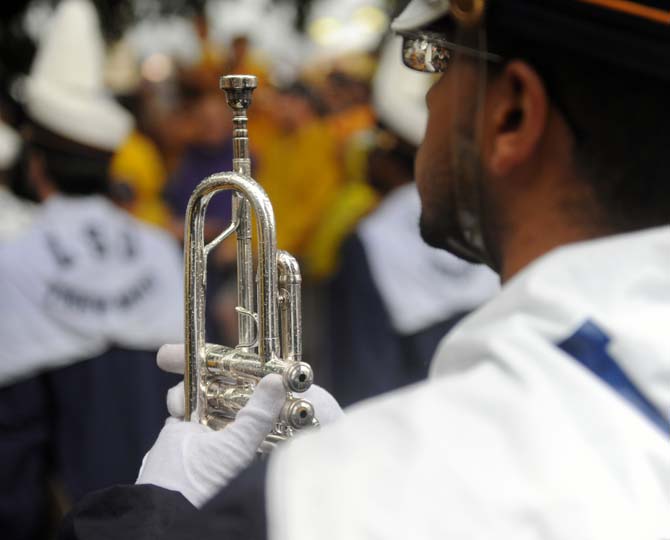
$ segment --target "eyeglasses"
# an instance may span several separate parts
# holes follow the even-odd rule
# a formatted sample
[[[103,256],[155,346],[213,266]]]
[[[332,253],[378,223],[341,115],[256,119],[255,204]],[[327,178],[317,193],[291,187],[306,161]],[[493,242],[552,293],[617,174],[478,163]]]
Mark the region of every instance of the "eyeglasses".
[[[461,53],[471,57],[479,58],[491,62],[502,62],[502,57],[492,53],[477,50],[472,48],[447,41],[442,34],[425,31],[417,31],[415,32],[403,32],[399,34],[403,37],[402,57],[403,63],[408,67],[417,71],[431,73],[442,73],[446,71],[452,56],[456,53]]]
[[[403,39],[402,56],[403,63],[408,67],[417,71],[429,73],[445,73],[452,57],[457,53],[489,62],[500,63],[504,61],[502,56],[459,44],[453,43],[445,39],[443,34],[427,31],[398,32]],[[584,132],[564,105],[564,101],[555,91],[556,86],[550,82],[554,79],[550,68],[542,70],[542,77],[545,81],[551,100],[564,117],[573,132],[578,145],[584,140]]]

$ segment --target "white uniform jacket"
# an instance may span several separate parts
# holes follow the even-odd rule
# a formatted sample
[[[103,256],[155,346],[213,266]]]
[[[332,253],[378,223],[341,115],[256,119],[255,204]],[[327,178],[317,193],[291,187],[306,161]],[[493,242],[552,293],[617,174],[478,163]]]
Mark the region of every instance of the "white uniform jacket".
[[[453,539],[670,540],[670,438],[664,433],[670,414],[670,227],[565,246],[544,256],[512,279],[495,299],[462,322],[440,345],[427,382],[353,406],[343,420],[314,435],[304,435],[278,451],[270,461],[267,484],[268,534],[272,540]],[[660,426],[622,395],[622,391],[655,411]],[[619,380],[624,373],[631,385],[616,392],[605,380]]]
[[[81,197],[66,197],[58,195],[48,199],[37,212],[32,226],[11,241],[0,244],[0,387],[48,370],[101,354],[111,347],[141,350],[157,349],[163,343],[183,340],[182,261],[178,245],[166,232],[139,222],[101,196]]]
[[[9,188],[0,183],[0,242],[4,242],[9,240],[30,225],[35,213],[35,205],[29,202],[22,200],[11,192]]]
[[[418,223],[421,212],[420,198],[414,182],[395,189],[382,201],[377,209],[359,224],[357,231],[363,245],[374,283],[388,312],[393,329],[401,335],[412,335],[440,322],[478,307],[499,291],[500,281],[497,275],[484,265],[473,265],[443,250],[430,247],[421,240]]]

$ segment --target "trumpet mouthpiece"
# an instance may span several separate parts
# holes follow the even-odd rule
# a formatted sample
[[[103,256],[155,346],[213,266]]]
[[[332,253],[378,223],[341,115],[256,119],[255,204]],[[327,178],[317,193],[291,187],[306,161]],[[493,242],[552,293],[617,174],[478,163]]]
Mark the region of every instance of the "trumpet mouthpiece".
[[[228,105],[233,111],[239,111],[248,109],[251,103],[251,96],[253,91],[257,86],[257,77],[252,75],[227,75],[220,78],[220,88],[224,91]]]

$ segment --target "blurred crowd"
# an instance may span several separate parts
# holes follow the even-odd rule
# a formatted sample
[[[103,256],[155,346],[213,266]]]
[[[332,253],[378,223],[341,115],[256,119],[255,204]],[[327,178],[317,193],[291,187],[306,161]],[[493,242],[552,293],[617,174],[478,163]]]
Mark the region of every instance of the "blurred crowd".
[[[224,74],[254,74],[259,81],[248,116],[253,174],[269,195],[275,211],[278,247],[297,256],[303,272],[304,359],[314,366],[317,379],[345,405],[424,378],[440,338],[462,317],[496,292],[498,279],[489,271],[423,245],[418,234],[419,201],[412,179],[414,154],[421,139],[426,115],[423,95],[431,81],[401,68],[399,43],[379,33],[376,46],[316,56],[287,79],[246,33],[235,33],[225,44],[212,38],[206,14],[196,14],[189,22],[198,38],[198,57],[187,63],[167,53],[141,59],[128,39],[106,47],[102,66],[86,56],[88,36],[98,34],[96,17],[81,17],[73,7],[71,20],[64,16],[41,44],[28,81],[25,101],[3,104],[0,140],[0,272],[17,274],[16,283],[8,281],[0,332],[9,351],[25,351],[27,341],[57,352],[50,356],[28,355],[21,365],[0,371],[0,422],[13,448],[0,450],[6,464],[41,437],[60,440],[57,452],[60,456],[91,454],[111,456],[116,450],[101,438],[101,424],[112,434],[130,417],[135,419],[136,451],[119,469],[88,483],[75,474],[58,492],[67,502],[109,482],[132,481],[131,472],[161,425],[163,392],[172,381],[156,379],[153,355],[163,341],[183,341],[181,270],[176,270],[187,204],[194,187],[208,175],[232,169],[232,120],[218,80]],[[235,346],[237,342],[236,242],[231,238],[210,255],[207,283],[207,340]],[[231,195],[223,192],[209,204],[204,235],[211,240],[231,221]],[[80,251],[73,232],[62,223],[81,225],[97,262],[73,277],[71,285],[60,285]],[[48,465],[36,459],[29,474],[39,485],[54,460]],[[31,501],[20,466],[15,479],[4,479]],[[101,97],[90,107],[75,95],[84,86]],[[99,186],[71,187],[98,174],[103,164],[107,172]],[[39,252],[43,246],[57,261],[49,274]],[[21,291],[39,291],[43,280],[48,291],[48,302]],[[106,407],[81,412],[82,402],[107,401]],[[21,408],[27,394],[44,407],[26,411]],[[120,387],[129,411],[111,404]],[[58,380],[50,375],[89,365]],[[110,263],[111,253],[124,253],[127,258]],[[111,312],[117,303],[127,309],[117,316]],[[104,362],[118,366],[114,373],[102,369]],[[121,240],[107,241],[116,226]],[[67,0],[61,4],[82,5],[87,0]],[[74,425],[71,418],[82,415],[87,419]],[[56,467],[72,467],[64,457]],[[127,380],[145,381],[130,389]],[[110,406],[118,420],[109,422]],[[48,178],[63,175],[69,183]],[[136,409],[152,411],[139,418]],[[109,112],[120,105],[125,113]]]
[[[366,53],[313,66],[294,82],[276,85],[269,75],[271,67],[256,53],[246,36],[236,36],[228,49],[203,41],[203,55],[198,65],[177,67],[173,77],[158,84],[139,79],[133,93],[122,96],[122,103],[131,103],[138,127],[115,156],[112,171],[119,202],[138,217],[167,228],[179,239],[183,233],[183,216],[189,196],[199,181],[213,172],[232,169],[232,128],[231,115],[219,86],[219,76],[226,74],[254,74],[260,80],[249,113],[250,142],[253,158],[253,175],[260,181],[272,200],[278,225],[278,246],[300,257],[306,274],[317,279],[327,278],[334,271],[338,237],[346,235],[360,218],[374,206],[379,197],[378,191],[366,181],[366,136],[375,126],[375,116],[370,99],[370,84],[375,64],[374,55]],[[210,208],[208,223],[214,235],[230,217],[230,198],[222,196]],[[171,95],[170,104],[161,103],[160,95]],[[202,29],[206,23],[199,18],[196,25]]]
[[[198,16],[192,20],[200,40],[201,57],[192,65],[179,65],[175,57],[169,61],[176,66],[171,76],[156,83],[139,77],[120,98],[134,114],[138,126],[114,158],[112,169],[116,201],[137,217],[167,228],[179,241],[183,238],[185,210],[192,190],[207,175],[232,168],[232,120],[222,91],[217,87],[221,74],[254,74],[260,82],[248,114],[253,173],[272,201],[276,217],[278,248],[291,252],[300,262],[304,280],[305,340],[306,356],[316,367],[317,381],[333,389],[345,404],[424,377],[437,342],[448,326],[492,294],[498,285],[493,275],[439,252],[442,269],[433,275],[439,281],[429,284],[420,275],[430,251],[421,246],[414,262],[426,291],[449,279],[445,300],[435,302],[434,315],[408,332],[393,327],[392,299],[365,298],[377,278],[367,267],[373,257],[393,273],[403,256],[411,256],[412,249],[393,233],[393,222],[381,225],[388,232],[380,236],[380,256],[349,247],[359,225],[377,209],[384,198],[412,182],[414,152],[421,138],[425,119],[423,95],[431,81],[414,77],[399,64],[399,43],[379,35],[377,47],[315,56],[288,81],[275,78],[276,68],[245,34],[234,35],[227,46],[211,41],[206,17]],[[211,258],[208,280],[208,339],[233,345],[237,338],[235,252],[233,238]],[[407,347],[397,347],[408,366],[382,369],[373,359],[384,355],[390,365],[392,355],[374,351],[387,346],[390,338],[435,327],[423,351],[407,354]],[[231,198],[229,193],[217,195],[209,206],[205,237],[213,239],[231,218]],[[407,231],[416,236],[419,209],[413,186],[401,206],[408,209]],[[388,295],[413,295],[399,273]],[[389,80],[397,80],[395,97],[389,93]],[[367,274],[365,282],[354,284],[361,269]],[[464,294],[464,273],[473,283]],[[380,70],[380,57],[385,54],[387,68]],[[360,352],[358,343],[367,343]]]
[[[254,177],[263,185],[274,206],[279,247],[298,257],[305,280],[306,348],[314,364],[324,363],[320,381],[328,386],[336,376],[333,363],[322,359],[335,356],[333,344],[343,343],[340,335],[332,335],[345,297],[339,292],[333,307],[332,283],[338,284],[347,242],[362,219],[371,214],[385,196],[412,180],[412,160],[425,123],[423,96],[430,79],[418,79],[399,65],[399,44],[379,33],[376,46],[356,47],[316,54],[289,78],[277,77],[278,67],[243,33],[232,34],[227,43],[213,40],[208,18],[203,11],[189,19],[198,38],[199,56],[186,62],[168,54],[155,54],[141,62],[129,39],[121,40],[107,49],[105,87],[133,116],[134,128],[115,153],[110,168],[111,182],[109,195],[114,202],[142,221],[168,230],[179,242],[183,239],[185,209],[194,187],[209,174],[232,169],[232,120],[218,81],[223,74],[255,74],[259,82],[248,117]],[[208,339],[234,345],[237,334],[234,239],[214,252],[208,277]],[[206,237],[212,240],[232,218],[230,193],[217,195],[208,207]],[[469,309],[456,300],[441,319],[448,320]],[[421,357],[419,372],[424,376],[433,346]],[[378,70],[384,49],[389,69]],[[392,247],[398,240],[389,235],[380,241]],[[396,96],[390,94],[386,79],[395,81]],[[492,290],[485,284],[480,298],[484,299]]]

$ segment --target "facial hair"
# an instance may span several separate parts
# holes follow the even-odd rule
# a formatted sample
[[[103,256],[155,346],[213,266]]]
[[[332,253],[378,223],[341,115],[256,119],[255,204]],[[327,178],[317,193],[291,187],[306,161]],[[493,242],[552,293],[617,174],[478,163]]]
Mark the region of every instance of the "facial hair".
[[[420,225],[421,236],[428,245],[445,250],[472,263],[484,263],[499,272],[501,264],[500,250],[496,248],[495,233],[496,228],[493,224],[498,222],[497,213],[485,181],[483,164],[479,150],[475,141],[474,130],[471,125],[460,128],[454,137],[453,150],[453,160],[436,173],[440,178],[432,178],[431,182],[439,182],[448,187],[440,199],[431,201],[431,211],[422,210]]]

